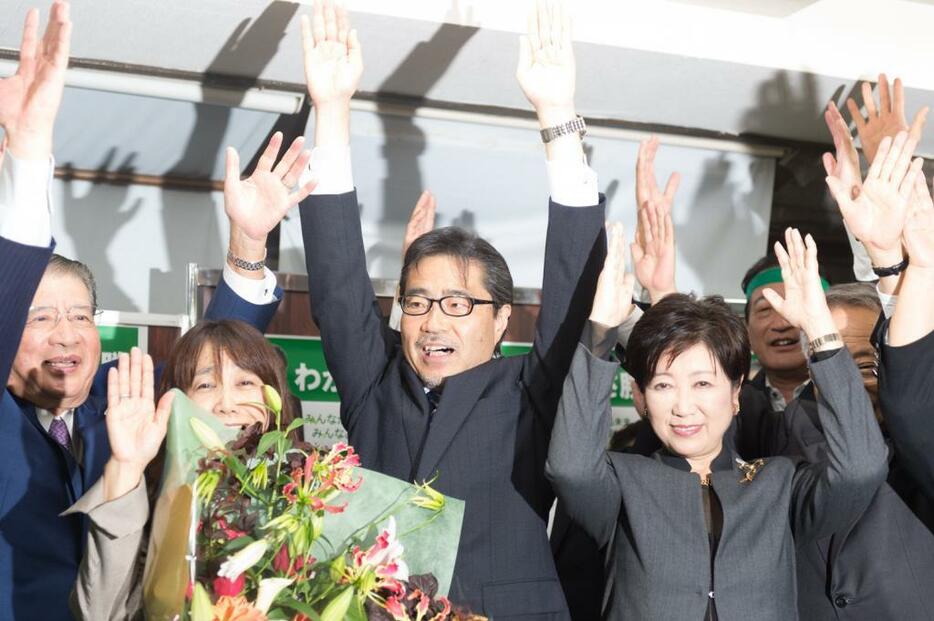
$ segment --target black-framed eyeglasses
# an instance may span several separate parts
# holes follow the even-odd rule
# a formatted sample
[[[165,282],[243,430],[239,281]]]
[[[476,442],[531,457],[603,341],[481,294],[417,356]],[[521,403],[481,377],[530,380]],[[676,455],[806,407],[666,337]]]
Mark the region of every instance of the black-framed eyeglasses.
[[[431,309],[432,303],[438,303],[442,311],[446,315],[454,317],[461,317],[469,315],[472,311],[475,305],[495,304],[493,300],[482,300],[466,296],[456,295],[445,296],[437,299],[415,294],[410,294],[402,297],[400,302],[403,313],[414,316],[426,315]]]
[[[55,328],[64,316],[71,325],[80,328],[89,328],[94,326],[94,317],[103,312],[90,305],[75,305],[67,308],[64,314],[56,307],[46,306],[30,307],[27,314],[26,327],[33,329],[45,329],[50,330]]]

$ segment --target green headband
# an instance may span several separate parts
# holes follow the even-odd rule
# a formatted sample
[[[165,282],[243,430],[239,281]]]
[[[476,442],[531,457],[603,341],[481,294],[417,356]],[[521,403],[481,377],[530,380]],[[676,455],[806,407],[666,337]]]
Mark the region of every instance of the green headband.
[[[745,290],[745,294],[747,299],[751,297],[751,293],[760,287],[765,285],[783,282],[780,267],[770,267],[756,274],[750,281]],[[829,283],[825,278],[821,277],[821,284],[824,292],[830,287]]]

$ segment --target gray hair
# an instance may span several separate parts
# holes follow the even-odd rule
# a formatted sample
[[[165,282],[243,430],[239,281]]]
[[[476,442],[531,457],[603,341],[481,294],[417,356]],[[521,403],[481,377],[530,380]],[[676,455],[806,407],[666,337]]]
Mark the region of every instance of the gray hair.
[[[844,307],[866,309],[878,314],[882,312],[882,306],[877,293],[876,288],[873,284],[865,282],[855,282],[833,285],[826,291],[826,302],[830,309]]]
[[[63,275],[70,276],[77,279],[83,283],[90,294],[91,304],[96,310],[97,306],[97,298],[96,283],[93,275],[88,266],[79,261],[66,258],[58,254],[53,253],[50,258],[45,273],[48,274]]]

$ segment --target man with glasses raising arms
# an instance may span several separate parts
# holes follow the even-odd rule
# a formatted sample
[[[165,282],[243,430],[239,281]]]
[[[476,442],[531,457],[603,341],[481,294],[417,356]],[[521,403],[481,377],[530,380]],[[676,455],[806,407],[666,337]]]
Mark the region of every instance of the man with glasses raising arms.
[[[315,109],[315,145],[311,169],[323,181],[300,208],[313,315],[321,333],[325,356],[341,399],[341,418],[365,466],[410,481],[430,481],[443,493],[466,501],[465,516],[450,593],[451,600],[494,619],[569,619],[547,538],[546,526],[554,495],[544,475],[544,462],[562,383],[589,310],[605,250],[603,200],[597,195],[595,174],[585,165],[581,139],[583,121],[574,113],[574,62],[568,21],[560,5],[540,3],[530,20],[529,36],[523,38],[517,78],[538,115],[547,156],[551,192],[541,305],[531,354],[503,359],[494,356],[511,314],[513,282],[504,258],[487,242],[454,227],[431,231],[413,240],[405,254],[400,281],[401,320],[399,333],[387,328],[368,276],[358,207],[350,165],[349,130],[350,102],[362,72],[362,50],[345,12],[328,1],[316,3],[312,19],[303,19],[306,81]]]

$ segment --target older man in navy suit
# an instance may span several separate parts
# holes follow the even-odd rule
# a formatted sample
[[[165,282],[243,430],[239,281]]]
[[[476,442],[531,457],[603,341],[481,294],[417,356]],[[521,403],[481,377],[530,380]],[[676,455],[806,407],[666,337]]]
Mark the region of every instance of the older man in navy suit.
[[[18,72],[0,83],[0,125],[5,130],[6,149],[0,169],[0,372],[9,379],[0,399],[0,621],[16,619],[72,619],[67,603],[82,558],[86,527],[82,516],[59,516],[99,478],[110,454],[105,422],[106,394],[94,394],[108,368],[100,368],[100,339],[93,320],[97,305],[93,276],[85,265],[53,254],[48,183],[52,174],[52,129],[62,95],[71,29],[68,2],[55,0],[43,40],[38,40],[38,10],[27,14]],[[267,235],[288,209],[306,195],[308,190],[290,192],[310,156],[297,140],[273,169],[283,136],[275,134],[251,177],[241,181],[237,153],[229,149],[224,204],[232,226],[224,277],[205,316],[243,320],[263,330],[274,315],[282,291],[263,262]]]

